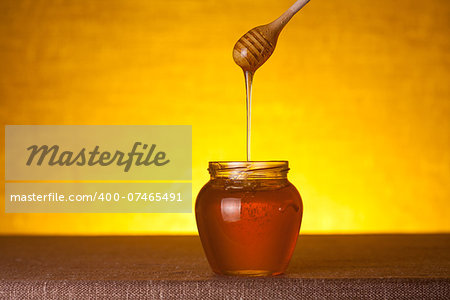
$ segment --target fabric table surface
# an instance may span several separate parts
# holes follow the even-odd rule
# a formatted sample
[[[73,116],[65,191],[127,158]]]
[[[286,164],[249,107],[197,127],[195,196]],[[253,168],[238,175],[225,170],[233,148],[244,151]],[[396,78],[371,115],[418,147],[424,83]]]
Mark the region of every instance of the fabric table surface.
[[[6,236],[0,237],[0,298],[5,299],[128,299],[300,299],[450,299],[450,234],[422,235],[300,235],[290,266],[285,275],[263,278],[249,278],[214,275],[210,269],[203,252],[199,238],[191,236],[79,237],[54,237]]]

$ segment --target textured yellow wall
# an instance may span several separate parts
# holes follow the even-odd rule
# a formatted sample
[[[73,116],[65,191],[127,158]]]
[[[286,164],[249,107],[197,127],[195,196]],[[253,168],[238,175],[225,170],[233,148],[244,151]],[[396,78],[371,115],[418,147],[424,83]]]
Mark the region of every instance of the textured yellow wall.
[[[290,178],[303,195],[305,210],[302,232],[423,232],[450,231],[450,83],[450,2],[445,0],[311,1],[282,32],[275,54],[255,75],[253,118],[253,159],[288,159],[291,165]],[[30,1],[2,0],[0,5],[0,120],[3,124],[193,124],[193,191],[195,195],[208,178],[206,167],[209,160],[245,160],[245,108],[243,75],[232,59],[231,52],[235,41],[250,28],[271,21],[294,1],[204,0],[156,1]],[[0,234],[138,234],[195,233],[196,229],[193,214],[7,214],[0,212]],[[4,212],[4,172],[0,172],[1,207]],[[1,166],[4,170],[4,129],[1,133]]]

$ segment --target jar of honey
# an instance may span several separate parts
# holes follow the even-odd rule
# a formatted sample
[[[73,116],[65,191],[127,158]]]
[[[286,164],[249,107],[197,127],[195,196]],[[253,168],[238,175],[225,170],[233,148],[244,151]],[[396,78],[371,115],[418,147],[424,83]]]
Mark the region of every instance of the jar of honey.
[[[296,188],[287,180],[288,166],[288,161],[241,161],[237,162],[209,162],[210,181],[202,188],[197,197],[195,208],[197,225],[200,237],[206,256],[213,271],[217,274],[251,276],[265,276],[282,274],[286,269],[295,247],[301,224],[303,208],[300,195]]]

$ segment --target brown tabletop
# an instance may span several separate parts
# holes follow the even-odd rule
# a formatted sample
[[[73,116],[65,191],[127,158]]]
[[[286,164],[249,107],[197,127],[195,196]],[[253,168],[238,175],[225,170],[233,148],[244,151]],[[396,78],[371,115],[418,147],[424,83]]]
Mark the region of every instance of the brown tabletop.
[[[137,298],[160,299],[393,299],[450,299],[450,234],[435,235],[301,235],[287,273],[281,276],[266,278],[245,278],[214,275],[209,268],[198,237],[32,237],[0,237],[0,298],[26,299],[97,298],[116,299]]]

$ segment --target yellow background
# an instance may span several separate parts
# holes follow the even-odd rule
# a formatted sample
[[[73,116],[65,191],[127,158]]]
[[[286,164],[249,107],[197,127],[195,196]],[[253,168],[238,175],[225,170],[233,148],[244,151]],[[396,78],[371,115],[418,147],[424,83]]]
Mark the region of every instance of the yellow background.
[[[290,178],[303,196],[305,209],[302,232],[314,233],[407,232],[450,232],[450,159],[449,155],[450,77],[450,2],[445,0],[312,1],[294,18],[281,35],[274,56],[256,73],[254,86],[253,127],[253,159],[288,159],[291,166]],[[0,4],[0,121],[4,124],[193,124],[193,191],[195,195],[208,178],[207,162],[211,160],[245,160],[245,108],[243,75],[232,59],[232,47],[239,37],[252,27],[269,22],[282,13],[293,1],[204,0],[156,1],[31,1],[2,0]],[[0,234],[185,234],[196,233],[194,214],[4,214],[0,214]],[[4,129],[1,133],[1,169],[4,169]],[[4,195],[4,172],[1,172],[0,194]],[[0,204],[4,212],[3,196]]]

